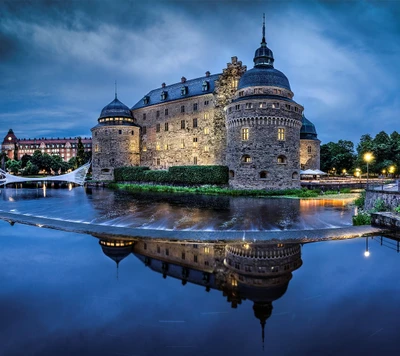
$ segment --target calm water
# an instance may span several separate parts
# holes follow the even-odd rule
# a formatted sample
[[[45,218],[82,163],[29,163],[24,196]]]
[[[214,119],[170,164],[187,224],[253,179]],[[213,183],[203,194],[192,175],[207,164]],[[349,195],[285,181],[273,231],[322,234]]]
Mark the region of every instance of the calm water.
[[[400,260],[396,241],[379,237],[296,245],[270,245],[238,243],[228,246],[221,243],[178,244],[167,241],[145,241],[137,239],[119,246],[120,242],[111,239],[43,229],[0,221],[0,355],[325,355],[397,355],[399,329],[398,296],[400,292],[400,282],[397,276]],[[239,216],[246,213],[246,200],[227,204],[216,199],[214,205],[207,209],[207,198],[194,199],[189,205],[179,198],[172,202],[155,195],[140,203],[139,196],[133,205],[127,204],[127,197],[99,191],[86,195],[75,189],[70,191],[47,191],[46,198],[32,191],[2,192],[1,209],[31,213],[35,211],[47,216],[125,224],[137,223],[134,218],[146,211],[169,211],[178,216],[186,210],[197,209],[202,221],[208,218],[215,227],[235,212]],[[288,209],[296,211],[290,218],[291,224],[325,224],[324,218],[330,216],[332,223],[344,225],[352,209],[331,204],[309,203],[306,208],[291,202]],[[251,255],[251,250],[266,255],[281,251],[282,258],[275,258],[270,268],[261,267]],[[250,212],[256,214],[260,208],[275,217],[269,205],[270,199],[252,203]],[[116,212],[131,208],[120,220]],[[115,209],[107,215],[107,204]],[[366,249],[371,253],[369,257],[363,256]],[[267,222],[276,226],[277,219]],[[220,211],[224,217],[216,216],[216,211]],[[261,333],[264,322],[264,341]],[[275,209],[286,209],[278,204]]]

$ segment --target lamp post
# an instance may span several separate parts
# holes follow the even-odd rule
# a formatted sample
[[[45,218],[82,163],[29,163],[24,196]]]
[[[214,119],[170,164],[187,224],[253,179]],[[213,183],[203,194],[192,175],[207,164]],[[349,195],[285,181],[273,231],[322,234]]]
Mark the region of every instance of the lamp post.
[[[372,161],[373,157],[372,153],[368,152],[366,153],[365,153],[363,157],[365,162],[366,162],[367,166],[367,179],[366,188],[368,191],[369,179],[369,162]]]

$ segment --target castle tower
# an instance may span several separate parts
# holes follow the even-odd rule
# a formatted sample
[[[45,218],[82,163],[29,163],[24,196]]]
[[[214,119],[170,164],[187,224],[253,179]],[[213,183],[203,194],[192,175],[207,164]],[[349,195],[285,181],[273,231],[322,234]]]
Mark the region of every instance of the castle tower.
[[[136,123],[129,108],[118,100],[116,92],[115,98],[111,103],[104,107],[98,119],[98,125],[92,128],[92,168],[94,180],[114,180],[114,168],[125,166],[138,166],[140,162],[139,146],[140,148],[140,127]]]
[[[1,146],[1,151],[5,153],[9,159],[15,159],[16,157],[15,153],[18,149],[18,140],[14,133],[12,129],[10,129],[4,139]]]
[[[300,178],[299,174],[300,166],[300,130],[302,123],[302,117],[303,107],[292,100],[293,96],[288,79],[283,73],[275,69],[273,65],[274,61],[273,53],[267,46],[265,39],[265,24],[264,22],[261,46],[256,50],[254,58],[254,68],[244,73],[239,82],[238,89],[232,102],[226,106],[227,150],[227,162],[230,172],[230,185],[235,188],[278,189],[300,188]]]
[[[312,169],[313,170],[320,169],[320,140],[318,139],[316,129],[313,123],[306,118],[303,113],[302,120],[302,126],[300,132],[300,162],[302,170]]]

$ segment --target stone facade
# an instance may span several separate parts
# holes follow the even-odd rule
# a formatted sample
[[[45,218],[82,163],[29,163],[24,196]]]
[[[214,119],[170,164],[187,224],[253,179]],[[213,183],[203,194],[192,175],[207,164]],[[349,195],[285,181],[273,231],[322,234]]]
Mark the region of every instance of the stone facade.
[[[313,170],[320,169],[320,140],[302,139],[300,141],[300,165],[302,170],[306,170],[309,169]]]
[[[364,209],[368,211],[374,208],[374,205],[377,199],[381,199],[384,203],[387,208],[388,211],[392,210],[397,207],[400,206],[400,191],[387,191],[371,190],[367,189],[366,192],[365,204]]]

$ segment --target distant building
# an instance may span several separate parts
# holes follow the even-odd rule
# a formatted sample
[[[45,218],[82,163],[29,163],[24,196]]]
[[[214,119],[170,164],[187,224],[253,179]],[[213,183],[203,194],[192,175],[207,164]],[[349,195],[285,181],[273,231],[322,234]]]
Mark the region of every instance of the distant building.
[[[48,138],[18,139],[11,128],[3,141],[1,147],[1,151],[6,153],[9,159],[13,159],[15,158],[19,160],[26,154],[31,156],[37,150],[50,155],[59,155],[64,161],[68,161],[71,158],[77,156],[78,142],[78,138]],[[84,146],[85,152],[91,152],[92,148],[92,138],[81,138],[81,141]]]
[[[170,85],[163,83],[161,87],[150,91],[130,109],[116,98],[101,111],[97,126],[92,128],[93,144],[93,178],[99,180],[112,180],[114,168],[124,166],[147,166],[153,169],[164,169],[178,165],[225,165],[229,167],[230,176],[229,185],[236,188],[279,189],[300,187],[300,169],[319,169],[319,142],[314,125],[303,116],[304,107],[293,100],[293,93],[286,75],[274,68],[274,57],[265,40],[265,27],[264,25],[261,45],[255,52],[253,69],[249,70],[234,56],[221,73],[212,75],[207,71],[204,77],[188,80],[183,76],[180,82]]]

